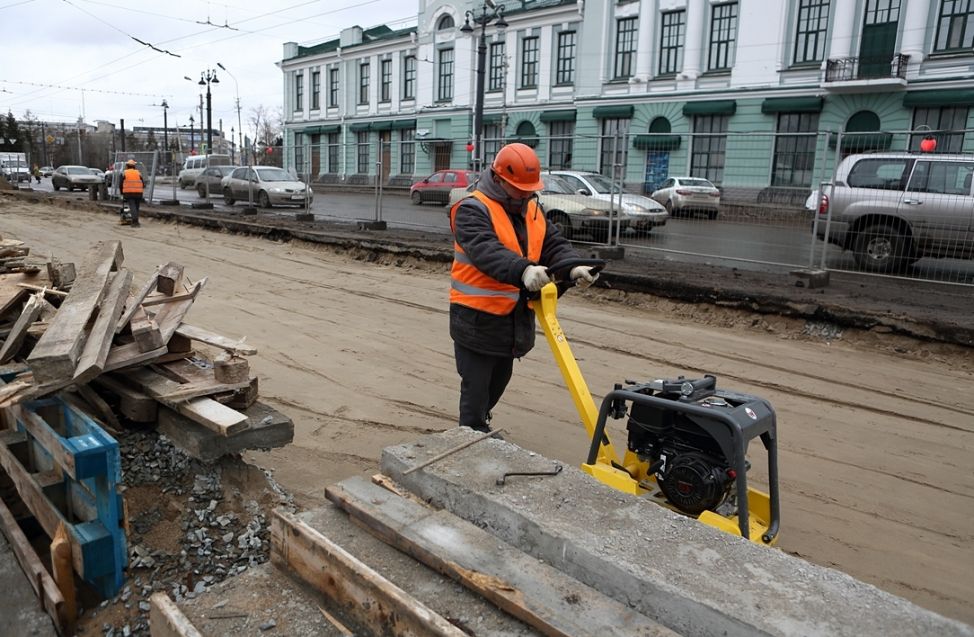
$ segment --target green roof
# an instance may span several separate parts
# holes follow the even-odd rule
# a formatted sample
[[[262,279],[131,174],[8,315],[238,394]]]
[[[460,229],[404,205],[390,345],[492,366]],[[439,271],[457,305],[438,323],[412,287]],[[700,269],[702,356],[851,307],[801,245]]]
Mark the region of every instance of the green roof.
[[[684,105],[683,112],[684,116],[703,115],[733,115],[736,111],[736,100],[714,100],[710,101],[689,102]]]
[[[818,113],[823,110],[824,98],[820,97],[783,97],[781,98],[768,98],[762,101],[761,109],[762,113],[768,114],[783,113]]]
[[[903,103],[904,107],[926,107],[949,106],[969,106],[974,105],[974,89],[945,89],[941,90],[911,91],[904,96]]]
[[[362,42],[357,44],[346,46],[346,49],[369,44],[379,41],[408,36],[409,34],[417,31],[417,27],[415,26],[394,30],[384,24],[363,30],[363,38]],[[297,58],[336,51],[340,45],[340,39],[338,38],[307,47],[298,46]]]
[[[593,109],[592,117],[598,119],[614,119],[618,118],[623,119],[632,117],[634,112],[634,105],[607,105],[605,106],[599,106]]]
[[[681,136],[672,134],[641,134],[635,136],[633,140],[633,147],[637,149],[659,151],[674,150],[680,147],[681,143]]]
[[[575,109],[570,109],[566,110],[557,110],[545,111],[540,114],[540,122],[554,122],[575,121],[577,116]]]

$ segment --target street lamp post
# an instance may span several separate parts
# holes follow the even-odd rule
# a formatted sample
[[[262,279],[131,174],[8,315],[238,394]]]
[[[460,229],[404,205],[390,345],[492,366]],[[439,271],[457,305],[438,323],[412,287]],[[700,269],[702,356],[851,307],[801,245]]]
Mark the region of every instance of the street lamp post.
[[[495,6],[493,0],[484,0],[477,15],[477,10],[465,12],[465,24],[459,29],[463,34],[474,34],[475,28],[470,22],[480,25],[480,33],[478,38],[475,104],[474,119],[474,168],[479,172],[482,168],[482,164],[484,156],[482,145],[483,139],[483,115],[485,88],[485,74],[487,43],[486,28],[492,22],[496,21],[497,28],[501,34],[508,25],[504,17],[504,6]]]
[[[168,154],[169,150],[168,139],[168,125],[167,114],[169,106],[166,100],[164,99],[161,105],[164,111],[164,158],[169,156]]]
[[[195,125],[195,121],[193,115],[189,115],[190,129],[190,152],[192,153],[194,150],[194,141]]]
[[[234,81],[235,87],[236,109],[238,117],[238,122],[237,131],[239,135],[239,147],[243,153],[243,132],[241,118],[241,107],[239,93],[239,85],[234,75],[221,63],[217,61],[217,65],[220,69],[229,74]]]
[[[201,86],[206,85],[207,142],[207,153],[212,153],[212,114],[211,95],[210,84],[220,83],[214,69],[209,69],[201,73],[201,77],[198,83]]]

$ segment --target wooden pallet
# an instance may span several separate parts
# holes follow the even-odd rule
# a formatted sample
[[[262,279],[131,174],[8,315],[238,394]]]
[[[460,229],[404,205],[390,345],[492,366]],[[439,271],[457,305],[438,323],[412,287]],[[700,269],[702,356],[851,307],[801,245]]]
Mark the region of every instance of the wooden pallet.
[[[91,584],[105,599],[114,596],[125,582],[123,572],[127,564],[127,543],[123,528],[123,511],[122,498],[117,489],[121,476],[119,444],[86,414],[64,400],[55,397],[26,403],[12,410],[16,429],[0,432],[0,467],[9,475],[24,503],[49,537],[53,539],[61,523],[67,530],[74,570],[84,580]]]

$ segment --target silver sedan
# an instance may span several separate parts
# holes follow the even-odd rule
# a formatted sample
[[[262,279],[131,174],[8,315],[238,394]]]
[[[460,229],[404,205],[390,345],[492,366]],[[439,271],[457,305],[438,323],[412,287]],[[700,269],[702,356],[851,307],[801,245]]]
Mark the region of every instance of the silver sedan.
[[[237,200],[249,201],[251,196],[260,207],[269,208],[275,205],[293,205],[304,206],[306,199],[309,205],[313,200],[313,192],[310,188],[283,169],[275,167],[254,166],[237,168],[229,175],[222,180],[222,189],[224,200],[227,205],[233,205]]]

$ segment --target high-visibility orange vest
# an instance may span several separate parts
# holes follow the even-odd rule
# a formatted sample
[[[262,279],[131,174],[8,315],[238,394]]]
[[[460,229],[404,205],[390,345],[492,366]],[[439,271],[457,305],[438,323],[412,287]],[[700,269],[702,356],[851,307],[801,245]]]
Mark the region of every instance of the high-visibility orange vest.
[[[123,181],[121,187],[121,193],[128,195],[139,195],[143,194],[143,185],[141,175],[138,169],[130,168],[123,171]]]
[[[455,303],[492,314],[505,315],[513,312],[520,295],[520,288],[499,281],[479,271],[468,258],[459,244],[454,241],[454,259],[451,271],[450,303]],[[528,254],[524,255],[510,219],[502,206],[476,189],[471,195],[486,206],[491,218],[494,230],[501,243],[511,251],[535,263],[539,262],[546,229],[546,220],[535,199],[529,201],[526,214],[527,240]],[[451,208],[451,227],[455,226],[455,217],[461,200]]]

